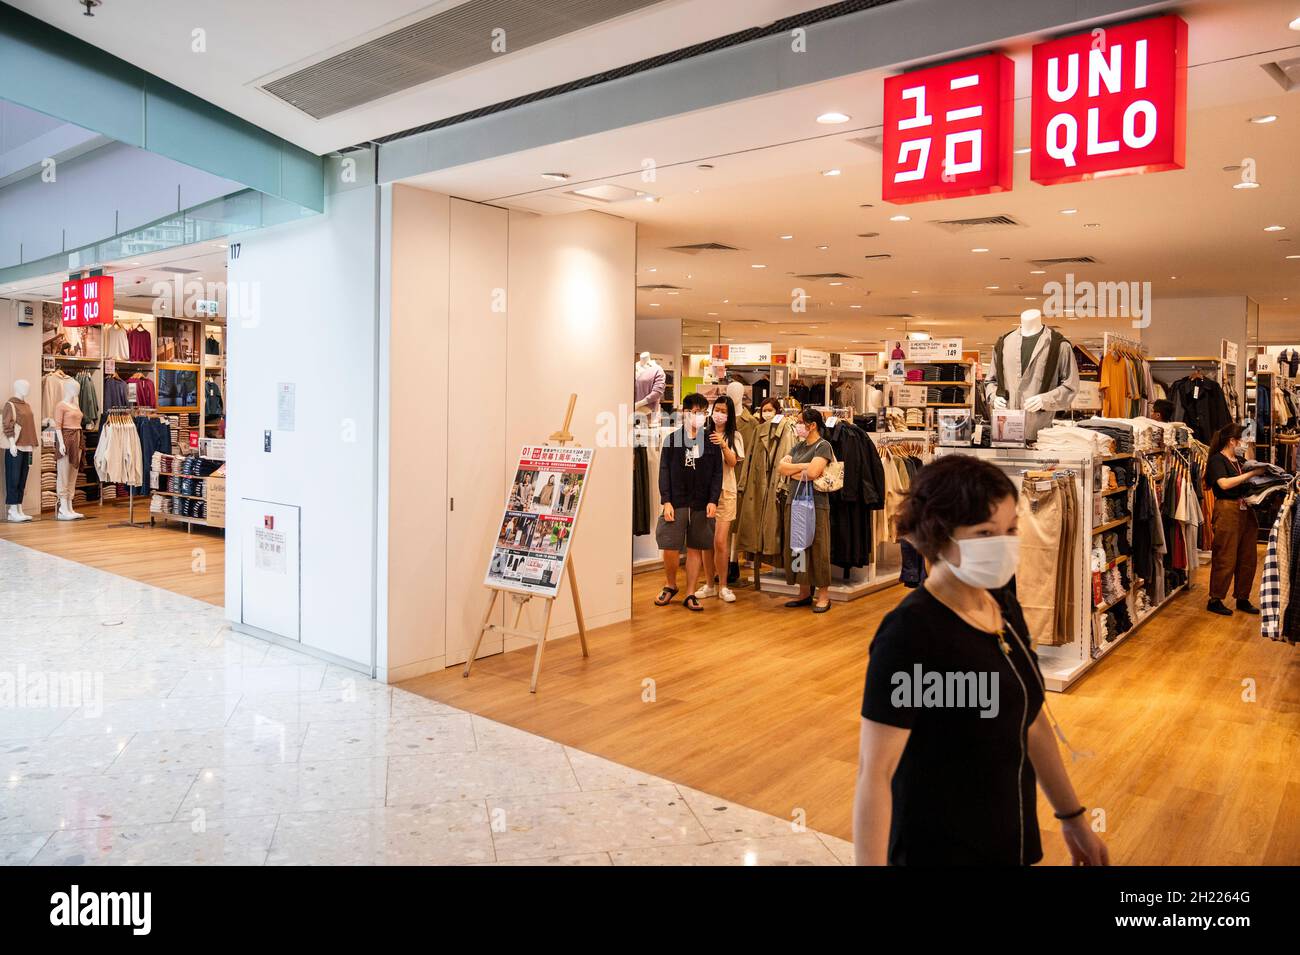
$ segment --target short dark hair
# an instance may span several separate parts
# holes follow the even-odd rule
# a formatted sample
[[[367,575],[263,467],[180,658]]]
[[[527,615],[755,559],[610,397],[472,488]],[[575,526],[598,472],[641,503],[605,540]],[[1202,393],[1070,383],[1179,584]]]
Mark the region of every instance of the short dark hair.
[[[898,536],[907,538],[927,559],[934,560],[958,528],[977,525],[988,521],[999,504],[1008,497],[1017,498],[1016,486],[1000,469],[988,462],[970,455],[954,454],[940,457],[918,471],[895,519]]]
[[[706,410],[709,404],[708,400],[704,395],[697,393],[690,393],[685,396],[682,403],[682,410]]]
[[[807,424],[814,424],[818,429],[819,433],[825,430],[825,422],[823,416],[820,411],[813,407],[802,407],[800,414],[801,419]]]
[[[1162,420],[1166,422],[1172,422],[1175,411],[1173,402],[1167,399],[1157,399],[1153,404],[1153,410],[1161,415]]]

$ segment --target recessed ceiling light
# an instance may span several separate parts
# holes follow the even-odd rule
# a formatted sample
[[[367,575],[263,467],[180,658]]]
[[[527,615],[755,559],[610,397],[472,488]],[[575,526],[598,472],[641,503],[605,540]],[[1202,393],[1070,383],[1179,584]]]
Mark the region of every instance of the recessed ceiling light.
[[[1239,190],[1259,188],[1259,183],[1255,181],[1244,180],[1234,184],[1232,188]]]
[[[795,237],[791,234],[784,234],[779,236],[780,239],[785,240],[790,240]]]
[[[930,333],[923,331],[909,331],[907,334],[907,338],[912,341],[925,341],[930,340],[931,336]]]
[[[723,304],[727,304],[729,303],[729,299],[725,299],[721,301]]]
[[[750,268],[757,269],[762,269],[766,268],[766,264],[752,264]]]
[[[829,249],[829,245],[820,245],[816,247],[820,251],[825,251]]]
[[[1036,275],[1046,274],[1046,270],[1038,269],[1031,270],[1029,274]]]
[[[895,222],[905,222],[910,221],[910,217],[902,214],[898,214],[890,217],[890,221]]]
[[[669,295],[675,295],[679,294],[678,291],[672,290],[670,290],[666,293]]]
[[[1000,286],[996,285],[989,285],[984,287],[987,290],[996,290],[1000,289]]]
[[[988,253],[989,249],[981,247],[977,247],[970,250],[973,253]]]
[[[653,267],[647,269],[648,272],[653,273],[657,271],[657,268]]]
[[[570,178],[568,174],[557,172],[549,172],[541,174],[543,179],[560,182],[566,181]]]
[[[1177,278],[1177,276],[1171,275],[1170,278],[1170,280],[1176,280]]]
[[[828,284],[831,286],[842,286],[844,283],[840,281],[835,281]]]
[[[1077,214],[1078,210],[1077,208],[1069,208],[1060,210],[1060,214],[1065,215],[1072,215]]]
[[[660,307],[660,303],[649,303],[650,307]]]
[[[855,309],[859,309],[862,308],[862,305],[858,304],[852,304],[848,307]]]
[[[816,122],[820,124],[829,125],[841,124],[849,121],[850,117],[846,114],[839,112],[832,111],[820,115],[816,118]]]
[[[1264,228],[1264,231],[1269,232],[1277,232],[1284,231],[1286,227],[1282,225],[1269,225]]]
[[[837,169],[830,169],[826,170],[823,170],[821,174],[826,177],[833,177],[841,175],[841,170]]]
[[[1091,229],[1101,228],[1101,223],[1092,222],[1094,223],[1085,223],[1084,228]]]
[[[1022,155],[1027,154],[1031,152],[1031,147],[1022,147],[1014,150],[1015,155]]]
[[[716,312],[707,312],[706,314],[709,316],[715,316],[719,314]]]
[[[1261,125],[1270,124],[1276,121],[1279,117],[1275,114],[1265,114],[1260,116],[1250,117],[1249,122],[1254,124]]]
[[[1291,260],[1295,260],[1300,259],[1300,254],[1294,254],[1292,255],[1287,255],[1285,259]]]
[[[1300,31],[1300,17],[1298,17],[1289,23],[1289,29],[1296,31]]]
[[[911,290],[911,294],[919,294],[919,290]]]

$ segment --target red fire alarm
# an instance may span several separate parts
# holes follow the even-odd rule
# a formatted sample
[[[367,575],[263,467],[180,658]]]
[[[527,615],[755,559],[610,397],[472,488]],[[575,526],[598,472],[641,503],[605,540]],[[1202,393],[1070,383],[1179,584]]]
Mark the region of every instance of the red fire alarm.
[[[274,516],[270,515],[264,515],[264,528],[268,530],[274,530]]]

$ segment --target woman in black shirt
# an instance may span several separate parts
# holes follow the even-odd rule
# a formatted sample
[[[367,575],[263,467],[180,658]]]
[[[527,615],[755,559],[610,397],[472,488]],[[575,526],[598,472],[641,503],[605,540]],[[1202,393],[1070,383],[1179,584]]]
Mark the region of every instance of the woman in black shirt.
[[[933,564],[929,578],[885,617],[872,644],[862,711],[859,770],[854,811],[854,839],[859,865],[1030,865],[1042,859],[1035,795],[1036,779],[1052,805],[1076,865],[1107,865],[1108,856],[1070,782],[1045,710],[1042,679],[1019,604],[1008,587],[1018,562],[1016,486],[995,466],[970,456],[945,456],[921,469],[899,511],[896,528]]]
[[[1245,484],[1257,474],[1268,470],[1262,466],[1245,472],[1237,457],[1243,430],[1240,424],[1229,424],[1215,434],[1210,444],[1205,477],[1206,486],[1214,492],[1215,502],[1212,518],[1213,539],[1208,611],[1229,617],[1233,613],[1223,602],[1232,586],[1238,611],[1257,615],[1259,611],[1250,601],[1257,567],[1258,522],[1253,508],[1243,500],[1249,491]]]

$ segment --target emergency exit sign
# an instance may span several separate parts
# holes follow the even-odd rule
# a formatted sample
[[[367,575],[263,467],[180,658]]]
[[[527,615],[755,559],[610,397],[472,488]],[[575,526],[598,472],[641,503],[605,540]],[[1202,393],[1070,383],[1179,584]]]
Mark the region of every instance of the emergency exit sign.
[[[101,275],[65,281],[62,286],[62,325],[66,327],[109,324],[113,319],[114,299],[114,281],[112,277]]]

